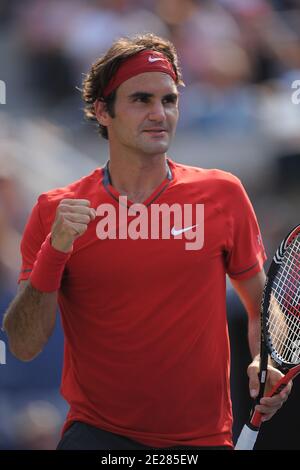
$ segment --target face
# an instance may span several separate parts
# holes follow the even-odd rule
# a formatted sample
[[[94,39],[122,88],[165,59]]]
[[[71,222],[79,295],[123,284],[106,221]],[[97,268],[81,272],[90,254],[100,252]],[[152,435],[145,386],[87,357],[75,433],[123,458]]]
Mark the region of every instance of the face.
[[[100,122],[108,128],[109,140],[111,148],[117,151],[125,150],[140,154],[149,155],[160,155],[165,154],[169,147],[176,128],[178,117],[178,92],[175,84],[171,77],[167,74],[159,72],[146,72],[133,77],[121,84],[117,91],[115,105],[115,118],[110,117],[105,110],[98,108],[97,116]]]

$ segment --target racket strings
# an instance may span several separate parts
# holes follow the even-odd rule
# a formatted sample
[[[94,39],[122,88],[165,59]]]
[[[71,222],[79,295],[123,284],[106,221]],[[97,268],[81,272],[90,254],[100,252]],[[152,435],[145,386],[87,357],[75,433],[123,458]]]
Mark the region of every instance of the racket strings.
[[[278,290],[278,284],[275,296],[272,300],[272,304],[271,304],[273,316],[272,320],[277,319],[272,329],[274,336],[274,343],[276,339],[276,346],[283,357],[285,351],[286,358],[289,362],[297,360],[295,353],[299,349],[299,345],[297,341],[299,326],[299,322],[297,318],[295,320],[295,314],[297,317],[299,313],[297,307],[297,291],[295,288],[295,277],[290,275],[292,266],[288,261],[286,264],[287,268],[283,272],[283,277],[285,284],[285,288],[286,290],[282,296],[282,285]],[[296,306],[291,304],[296,302]]]
[[[284,362],[294,364],[300,362],[300,234],[287,249],[284,254],[282,262],[273,282],[269,305],[269,315],[267,325],[272,343],[272,345],[280,359]]]

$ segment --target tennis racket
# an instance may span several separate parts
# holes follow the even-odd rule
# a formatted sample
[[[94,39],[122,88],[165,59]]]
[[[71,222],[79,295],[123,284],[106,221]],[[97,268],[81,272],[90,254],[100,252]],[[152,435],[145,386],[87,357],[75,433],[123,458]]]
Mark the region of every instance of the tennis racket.
[[[264,394],[269,354],[282,371],[287,372],[273,388],[264,396],[271,397],[280,392],[300,371],[300,224],[291,231],[281,243],[274,256],[267,275],[261,306],[261,339],[260,370],[259,374],[260,388],[258,396],[255,401],[252,408],[249,421],[243,428],[235,447],[236,450],[253,450],[261,424],[262,414],[253,410]]]

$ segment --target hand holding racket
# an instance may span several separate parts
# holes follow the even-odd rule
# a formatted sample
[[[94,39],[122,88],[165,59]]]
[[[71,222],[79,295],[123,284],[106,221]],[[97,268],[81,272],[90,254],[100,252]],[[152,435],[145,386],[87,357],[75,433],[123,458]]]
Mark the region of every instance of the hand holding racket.
[[[260,388],[258,396],[252,408],[249,423],[244,426],[235,447],[236,450],[252,450],[255,444],[263,415],[254,409],[264,395],[269,355],[280,368],[289,371],[265,396],[271,397],[280,392],[300,371],[300,225],[297,225],[282,242],[276,252],[267,275],[261,307],[261,339],[260,370],[259,374]]]

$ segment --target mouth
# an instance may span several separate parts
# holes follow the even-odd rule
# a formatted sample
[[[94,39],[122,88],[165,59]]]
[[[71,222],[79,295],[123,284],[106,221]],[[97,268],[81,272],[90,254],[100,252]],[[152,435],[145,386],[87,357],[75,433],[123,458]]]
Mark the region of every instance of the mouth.
[[[167,133],[166,129],[160,128],[162,129],[147,129],[142,132],[144,132],[152,136],[165,136]]]

